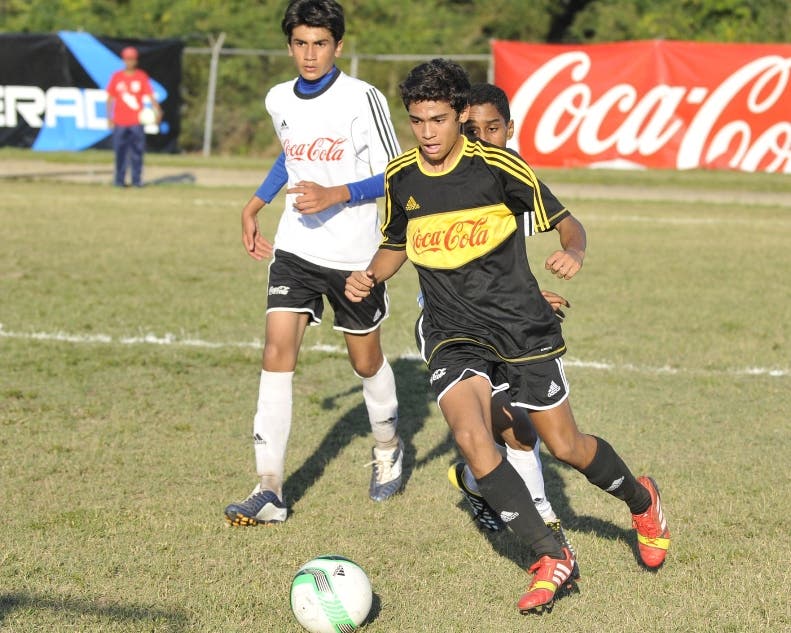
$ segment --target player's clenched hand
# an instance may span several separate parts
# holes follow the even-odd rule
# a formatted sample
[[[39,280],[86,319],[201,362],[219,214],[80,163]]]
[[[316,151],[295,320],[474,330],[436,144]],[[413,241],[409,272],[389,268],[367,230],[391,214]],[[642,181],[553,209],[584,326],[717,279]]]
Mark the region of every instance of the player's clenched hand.
[[[369,271],[354,271],[346,278],[345,291],[345,296],[351,301],[356,303],[361,301],[366,297],[370,295],[371,291],[375,284],[375,280],[373,274]]]
[[[314,182],[308,181],[300,181],[292,187],[287,189],[287,194],[297,194],[294,204],[294,208],[301,214],[312,214],[320,212],[336,204],[346,202],[349,198],[349,192],[345,185],[329,187],[325,187]]]
[[[260,232],[256,215],[243,211],[242,216],[242,237],[243,243],[248,254],[254,259],[259,260],[271,257],[273,252],[273,244],[266,239]]]
[[[557,250],[546,259],[545,268],[558,277],[562,279],[570,279],[581,269],[583,257],[580,252],[573,250]]]

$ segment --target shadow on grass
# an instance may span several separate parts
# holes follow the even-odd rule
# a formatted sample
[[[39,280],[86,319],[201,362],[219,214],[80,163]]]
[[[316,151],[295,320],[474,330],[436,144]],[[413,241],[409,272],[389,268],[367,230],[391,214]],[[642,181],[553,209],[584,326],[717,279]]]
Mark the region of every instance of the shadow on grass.
[[[372,605],[368,615],[366,618],[365,623],[370,623],[375,621],[379,616],[381,612],[381,600],[378,594],[374,592],[372,596]]]
[[[284,485],[290,505],[295,505],[303,497],[307,490],[321,478],[327,465],[356,437],[369,437],[371,433],[367,412],[362,396],[362,387],[359,383],[346,391],[323,399],[322,409],[331,412],[337,411],[336,400],[358,392],[360,402],[336,421],[326,434],[312,455],[296,470],[289,476]],[[399,417],[398,432],[404,443],[403,477],[403,488],[407,486],[415,465],[416,450],[414,444],[414,437],[422,428],[429,415],[427,395],[428,387],[425,366],[422,361],[399,358],[391,364],[395,377],[399,406]],[[433,450],[444,452],[450,450],[453,445],[452,440]],[[428,456],[420,462],[428,461]]]
[[[195,175],[189,172],[182,173],[165,176],[145,181],[145,187],[151,186],[175,184],[193,184],[197,181]]]
[[[169,631],[181,632],[190,630],[190,624],[186,614],[178,611],[171,611],[144,605],[112,604],[103,599],[90,600],[63,596],[44,595],[28,592],[13,592],[11,593],[0,593],[0,625],[11,611],[22,610],[29,611],[46,610],[54,612],[66,612],[68,615],[94,617],[124,624],[125,626],[142,625],[146,630]]]

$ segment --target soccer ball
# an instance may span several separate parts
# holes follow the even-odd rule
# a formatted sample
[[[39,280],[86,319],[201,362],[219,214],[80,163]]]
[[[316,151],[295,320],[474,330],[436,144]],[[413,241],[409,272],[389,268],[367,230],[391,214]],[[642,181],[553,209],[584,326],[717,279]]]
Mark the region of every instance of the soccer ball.
[[[155,111],[151,108],[143,108],[139,113],[138,117],[140,124],[145,126],[152,125],[156,124],[156,115]]]
[[[370,611],[372,600],[372,591],[370,582],[365,572],[354,562],[344,557],[335,555],[322,555],[307,562],[298,570],[291,584],[290,602],[292,610],[298,622],[310,633],[349,633],[355,631],[364,622]]]

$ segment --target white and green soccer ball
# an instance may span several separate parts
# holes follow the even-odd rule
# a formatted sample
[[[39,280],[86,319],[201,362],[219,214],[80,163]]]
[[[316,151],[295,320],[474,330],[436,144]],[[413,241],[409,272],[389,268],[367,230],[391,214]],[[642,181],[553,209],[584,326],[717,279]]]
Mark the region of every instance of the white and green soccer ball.
[[[367,617],[372,605],[372,591],[370,582],[365,572],[354,562],[344,557],[336,555],[322,555],[307,562],[298,570],[292,582],[290,598],[292,610],[298,622],[310,633],[350,633],[357,630]]]

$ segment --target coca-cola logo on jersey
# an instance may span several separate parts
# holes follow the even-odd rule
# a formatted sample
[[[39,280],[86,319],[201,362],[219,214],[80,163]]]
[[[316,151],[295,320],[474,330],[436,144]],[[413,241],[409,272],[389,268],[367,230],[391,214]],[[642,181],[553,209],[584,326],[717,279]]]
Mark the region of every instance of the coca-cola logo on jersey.
[[[510,98],[518,149],[529,162],[550,166],[603,164],[687,169],[701,167],[791,173],[791,46],[694,44],[677,42],[632,42],[584,47],[537,46],[535,51],[523,52],[531,60],[520,65],[529,70],[518,75],[518,65],[509,56],[517,54],[508,47],[495,56],[497,73],[496,82],[504,87]]]
[[[489,233],[486,227],[487,217],[477,219],[456,221],[445,228],[436,230],[422,231],[419,227],[412,236],[412,246],[415,253],[420,254],[425,252],[450,251],[457,249],[482,246],[488,241]]]
[[[343,160],[345,139],[335,139],[327,137],[319,137],[308,143],[294,143],[287,139],[283,139],[283,148],[287,159],[302,161],[310,161],[333,162]]]

